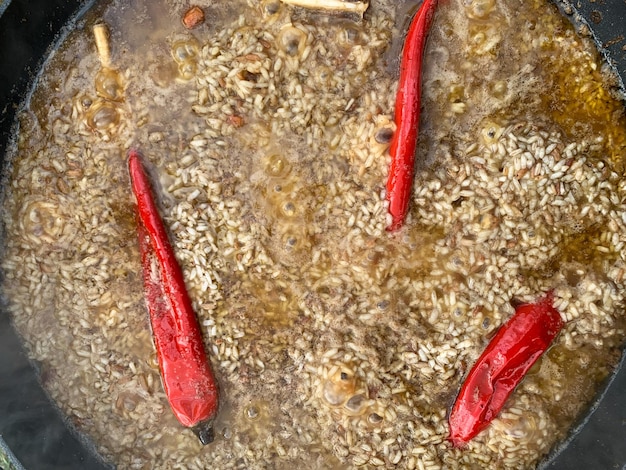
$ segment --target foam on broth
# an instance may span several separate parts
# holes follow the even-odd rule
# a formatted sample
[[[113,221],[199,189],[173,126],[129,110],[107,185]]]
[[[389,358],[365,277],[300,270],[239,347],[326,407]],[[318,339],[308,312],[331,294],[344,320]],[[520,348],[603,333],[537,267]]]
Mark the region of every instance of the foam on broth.
[[[428,45],[423,84],[423,108],[414,192],[408,224],[397,236],[385,232],[384,188],[397,76],[395,57],[408,5],[374,1],[362,21],[305,11],[270,1],[205,2],[206,24],[189,33],[179,21],[187,5],[180,2],[109,2],[99,5],[52,56],[24,113],[4,200],[5,237],[4,294],[32,358],[40,364],[42,382],[71,422],[120,468],[245,468],[343,468],[363,465],[438,468],[461,466],[524,468],[534,465],[565,432],[618,360],[624,333],[625,184],[621,181],[625,147],[623,107],[603,85],[599,56],[550,5],[537,0],[520,7],[492,2],[451,1],[440,4]],[[133,207],[125,161],[127,148],[137,145],[146,157],[224,397],[215,444],[202,448],[192,433],[180,427],[169,410],[159,380],[143,297]],[[499,326],[514,312],[511,302],[531,301],[553,288],[557,306],[568,323],[552,349],[531,371],[494,423],[464,449],[451,449],[445,417],[465,374]],[[90,26],[103,20],[111,30],[112,66],[124,87],[122,101],[101,100],[94,89],[99,66]],[[95,114],[97,104],[108,106],[106,114]]]

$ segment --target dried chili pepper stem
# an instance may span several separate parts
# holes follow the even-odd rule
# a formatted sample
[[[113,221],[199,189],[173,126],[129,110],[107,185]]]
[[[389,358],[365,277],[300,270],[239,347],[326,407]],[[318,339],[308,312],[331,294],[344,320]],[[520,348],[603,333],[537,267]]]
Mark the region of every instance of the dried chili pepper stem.
[[[142,261],[145,297],[150,316],[153,336],[160,368],[163,386],[172,409],[178,420],[196,433],[203,444],[213,441],[212,424],[218,410],[218,388],[206,354],[200,328],[184,283],[183,273],[178,263],[153,197],[150,182],[143,166],[141,156],[134,150],[130,150],[128,160],[132,188],[137,201],[138,234]]]
[[[437,0],[424,0],[412,21],[405,41],[402,55],[394,118],[397,128],[390,145],[391,164],[386,187],[386,198],[388,202],[388,210],[392,220],[387,230],[395,231],[403,225],[408,210],[414,174],[414,164],[420,116],[422,61],[427,37],[437,5]]]
[[[563,327],[564,323],[559,313],[552,305],[552,292],[537,302],[519,306],[509,321],[501,327],[473,366],[463,384],[449,416],[450,440],[456,448],[464,445],[486,427],[498,414],[511,394],[524,377],[527,372],[548,348]]]

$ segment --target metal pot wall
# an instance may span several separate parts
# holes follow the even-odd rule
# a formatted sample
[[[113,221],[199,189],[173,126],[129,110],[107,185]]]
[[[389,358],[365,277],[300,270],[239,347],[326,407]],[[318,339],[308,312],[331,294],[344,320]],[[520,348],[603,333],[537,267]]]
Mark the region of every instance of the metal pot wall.
[[[29,362],[19,340],[11,326],[8,313],[5,308],[0,308],[0,446],[9,456],[16,468],[37,469],[110,469],[81,438],[67,424],[48,398],[39,383],[37,367]],[[0,0],[0,165],[4,166],[2,159],[12,133],[16,111],[31,87],[36,75],[48,53],[63,36],[63,32],[72,26],[94,0]],[[626,434],[626,407],[623,400],[626,395],[626,367],[624,357],[618,368],[587,414],[573,431],[569,439],[553,452],[541,467],[545,470],[626,468],[626,446],[623,439]],[[622,0],[606,0],[602,2],[591,0],[581,0],[575,4],[559,3],[560,10],[571,19],[580,31],[591,35],[604,53],[608,63],[617,71],[619,84],[623,93],[626,73],[626,2]]]

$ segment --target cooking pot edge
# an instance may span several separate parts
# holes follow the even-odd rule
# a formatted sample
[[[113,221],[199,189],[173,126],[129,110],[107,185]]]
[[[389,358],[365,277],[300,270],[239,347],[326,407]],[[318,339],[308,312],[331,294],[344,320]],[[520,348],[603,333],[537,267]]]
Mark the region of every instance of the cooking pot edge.
[[[620,391],[626,389],[626,355],[622,354],[619,365],[609,378],[606,386],[565,441],[558,446],[540,466],[542,470],[578,468],[586,462],[599,464],[598,456],[591,457],[590,448],[599,447],[606,455],[606,446],[598,437],[600,428],[605,428],[608,418],[617,422],[626,423],[626,411],[622,411]],[[26,8],[39,9],[47,14],[41,18],[27,17],[20,27],[33,20],[34,30],[40,33],[32,37],[39,42],[23,68],[25,72],[12,85],[6,103],[22,103],[29,92],[32,82],[52,48],[61,40],[95,0],[31,0]],[[567,0],[556,0],[557,7],[575,24],[579,32],[587,30],[609,65],[617,72],[616,77],[621,99],[625,101],[626,55],[618,42],[614,42],[625,22],[626,3],[580,3],[575,6]],[[94,456],[93,449],[67,428],[63,418],[56,408],[50,406],[49,399],[37,381],[35,371],[18,341],[11,354],[15,374],[25,374],[29,376],[29,386],[38,391],[34,396],[25,393],[26,400],[21,400],[21,405],[32,410],[41,407],[38,418],[57,423],[54,433],[43,438],[56,442],[67,455],[56,460],[60,465],[53,464],[47,468],[74,468],[87,465],[91,468],[110,468]],[[0,109],[0,148],[3,156],[11,135],[15,129],[14,118],[18,107],[9,109]],[[22,462],[32,461],[26,456],[20,454],[21,460],[14,453],[20,446],[9,439],[10,447],[4,438],[8,427],[4,416],[0,416],[0,446],[10,451],[8,455],[16,468],[23,469]],[[16,19],[22,11],[17,11],[24,2],[17,0],[0,0],[0,27],[7,18]],[[16,336],[6,329],[11,328],[6,309],[2,309],[0,316],[1,330]],[[617,438],[624,435],[626,424],[619,427],[603,434],[609,437]],[[626,450],[621,454],[613,456],[612,465],[624,465],[626,461]],[[37,421],[18,424],[27,430],[37,426]],[[597,11],[606,21],[595,22],[590,26],[592,18],[597,17]],[[0,385],[0,401],[6,399],[4,387]],[[616,14],[612,14],[611,8],[618,8],[622,9]],[[40,460],[35,468],[43,468]],[[9,339],[0,344],[12,343]],[[47,458],[53,457],[52,453],[48,452]],[[0,28],[1,41],[3,28]]]

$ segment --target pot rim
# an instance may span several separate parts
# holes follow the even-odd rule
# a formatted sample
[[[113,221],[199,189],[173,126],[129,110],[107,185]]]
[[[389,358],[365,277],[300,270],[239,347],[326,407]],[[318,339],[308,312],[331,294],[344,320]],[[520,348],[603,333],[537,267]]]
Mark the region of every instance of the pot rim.
[[[36,366],[30,363],[10,323],[8,312],[0,304],[0,343],[12,344],[10,357],[0,361],[0,376],[8,369],[13,374],[25,374],[28,385],[36,393],[21,393],[8,399],[8,387],[0,385],[0,449],[6,453],[15,468],[21,470],[39,462],[31,468],[77,468],[104,469],[111,467],[99,459],[92,446],[86,444],[52,403],[37,380]],[[589,452],[589,448],[596,448],[609,460],[601,461],[604,468],[626,466],[626,450],[620,440],[626,430],[626,409],[623,405],[622,391],[626,391],[626,354],[622,353],[620,363],[600,389],[600,393],[568,435],[544,460],[538,467],[543,470],[595,467],[600,463],[597,455]],[[52,49],[61,41],[96,0],[38,0],[45,6],[46,14],[35,27],[41,35],[34,39],[40,41],[39,47],[24,64],[20,78],[14,83],[6,97],[6,106],[0,89],[0,164],[17,125],[13,122],[18,108],[10,107],[11,103],[23,103],[31,89],[33,80]],[[617,33],[626,32],[626,2],[581,2],[575,6],[569,0],[553,0],[560,10],[575,26],[579,34],[587,35],[593,39],[607,64],[615,71],[616,87],[620,99],[626,103],[626,47]],[[49,442],[29,447],[30,457],[11,435],[16,426],[38,432],[42,419],[55,430],[42,436]],[[5,39],[3,24],[19,17],[19,5],[23,0],[0,0],[0,46]],[[7,403],[25,409],[36,410],[33,415],[11,416]],[[617,441],[607,453],[606,445],[610,438]],[[40,464],[52,456],[58,458],[44,467]],[[611,420],[615,425],[606,429],[607,420]],[[33,8],[44,8],[31,0]],[[0,51],[0,72],[4,60]]]

